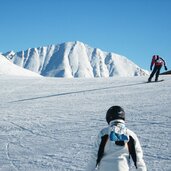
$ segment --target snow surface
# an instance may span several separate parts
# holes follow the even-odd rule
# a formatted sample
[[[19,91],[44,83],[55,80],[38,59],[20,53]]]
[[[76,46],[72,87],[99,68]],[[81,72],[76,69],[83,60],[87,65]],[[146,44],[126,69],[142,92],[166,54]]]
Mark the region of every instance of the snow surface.
[[[171,138],[170,134],[171,130],[171,104],[171,76],[159,76],[166,81],[155,83],[145,83],[148,77],[131,77],[127,78],[121,77],[86,79],[71,79],[36,77],[22,77],[0,76],[0,83],[1,87],[0,92],[0,114],[1,118],[0,123],[0,171],[84,171],[87,165],[92,150],[93,144],[98,133],[102,128],[106,126],[105,115],[107,109],[113,105],[120,105],[126,110],[126,115],[127,127],[134,131],[139,137],[144,153],[144,158],[149,171],[171,171]]]
[[[143,76],[148,74],[148,71],[146,71],[141,68],[127,58],[123,56],[113,53],[104,52],[97,48],[92,48],[81,42],[78,41],[74,42],[68,42],[60,44],[55,45],[51,45],[37,48],[30,48],[25,51],[21,51],[16,53],[12,51],[5,53],[4,55],[15,64],[32,71],[40,74],[44,76],[55,77],[63,77],[67,78],[80,77],[85,78],[102,77],[125,76]]]
[[[32,72],[29,70],[27,70],[14,64],[5,57],[4,56],[0,54],[0,75],[9,75],[24,76],[30,76],[34,77],[32,76],[40,77],[40,75],[34,72]]]

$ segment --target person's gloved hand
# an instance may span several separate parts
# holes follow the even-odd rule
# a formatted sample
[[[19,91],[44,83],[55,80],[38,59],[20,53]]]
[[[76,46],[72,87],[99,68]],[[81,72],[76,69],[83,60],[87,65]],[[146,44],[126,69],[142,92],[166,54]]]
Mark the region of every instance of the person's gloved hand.
[[[152,66],[150,66],[150,70],[152,70]]]
[[[164,66],[165,70],[167,70],[167,68],[168,67]]]

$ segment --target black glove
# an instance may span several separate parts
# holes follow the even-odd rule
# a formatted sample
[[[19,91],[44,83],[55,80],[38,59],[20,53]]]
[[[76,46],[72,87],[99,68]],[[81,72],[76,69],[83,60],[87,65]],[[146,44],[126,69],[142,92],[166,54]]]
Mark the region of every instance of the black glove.
[[[164,66],[165,70],[167,70],[167,68],[168,67]]]
[[[152,66],[150,66],[150,70],[152,70]]]

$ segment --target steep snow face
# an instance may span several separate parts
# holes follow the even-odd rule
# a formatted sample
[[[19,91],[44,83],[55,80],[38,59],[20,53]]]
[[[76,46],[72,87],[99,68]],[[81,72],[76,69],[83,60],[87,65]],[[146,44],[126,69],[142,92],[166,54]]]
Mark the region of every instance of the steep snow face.
[[[44,76],[57,77],[64,77],[68,78],[77,77],[83,77],[87,78],[98,77],[102,77],[125,76],[143,76],[148,74],[148,72],[142,69],[131,61],[125,57],[121,56],[117,54],[104,52],[101,50],[96,48],[92,48],[86,45],[81,42],[75,41],[77,42],[69,42],[61,44],[56,45],[52,45],[45,47],[34,48],[19,52],[15,53],[13,51],[3,54],[14,63],[22,67],[30,70],[40,74]]]
[[[39,76],[40,78],[40,75],[34,72],[32,72],[16,65],[11,62],[2,55],[0,53],[0,75],[11,75],[26,76]]]

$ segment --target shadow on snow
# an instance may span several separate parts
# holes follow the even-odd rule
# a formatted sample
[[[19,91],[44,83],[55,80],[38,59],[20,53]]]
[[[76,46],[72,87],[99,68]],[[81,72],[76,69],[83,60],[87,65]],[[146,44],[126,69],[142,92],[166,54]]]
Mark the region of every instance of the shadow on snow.
[[[48,98],[60,96],[70,95],[72,94],[76,94],[88,92],[98,91],[110,89],[119,88],[129,87],[137,85],[144,84],[144,82],[140,82],[142,83],[136,83],[124,85],[113,86],[101,88],[94,89],[84,90],[69,92],[62,93],[51,95],[44,96],[38,97],[29,98],[13,101],[12,101],[8,103],[13,103],[27,101],[35,100],[39,99]]]

